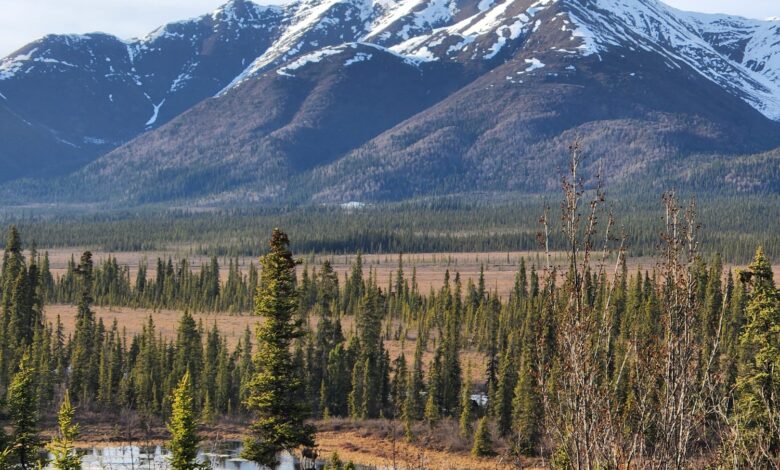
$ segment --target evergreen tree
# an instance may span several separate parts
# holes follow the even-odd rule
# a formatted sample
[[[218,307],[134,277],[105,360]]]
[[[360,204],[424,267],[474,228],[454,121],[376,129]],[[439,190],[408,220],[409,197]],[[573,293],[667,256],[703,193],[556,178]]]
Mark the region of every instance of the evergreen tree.
[[[533,455],[536,451],[541,435],[541,404],[537,394],[535,380],[533,376],[533,367],[526,358],[523,369],[514,391],[513,408],[513,425],[516,441],[516,452],[525,455]]]
[[[172,380],[177,384],[187,372],[194,391],[200,389],[200,377],[203,367],[203,356],[202,339],[196,323],[189,311],[185,310],[179,322],[175,346],[175,354]],[[197,406],[196,402],[193,406]]]
[[[246,403],[248,408],[256,413],[258,419],[251,425],[251,435],[246,439],[243,455],[248,459],[267,466],[277,465],[279,451],[296,449],[301,446],[310,447],[314,445],[314,427],[305,423],[306,411],[304,404],[296,401],[297,393],[303,386],[292,366],[293,362],[290,348],[294,339],[302,337],[301,322],[293,319],[298,304],[295,286],[295,262],[289,249],[289,238],[281,231],[275,228],[270,241],[270,252],[261,259],[262,270],[260,284],[255,301],[255,313],[264,317],[265,321],[257,327],[257,351],[255,355],[256,371],[250,386],[252,391]]]
[[[750,282],[752,289],[746,309],[746,321],[740,340],[742,351],[742,365],[737,381],[737,399],[735,405],[739,425],[741,428],[746,452],[756,455],[763,455],[761,465],[771,466],[780,454],[780,438],[777,433],[769,430],[776,426],[780,417],[780,373],[776,372],[780,369],[780,299],[774,284],[772,269],[761,248],[759,248],[747,272],[742,273],[743,279]]]
[[[467,380],[465,384],[463,384],[461,391],[460,406],[459,431],[462,438],[466,439],[471,436],[472,429],[473,413],[471,396],[470,392],[471,374],[470,363],[467,369]]]
[[[424,410],[424,387],[422,365],[422,357],[424,346],[422,336],[418,334],[417,344],[414,357],[413,368],[407,381],[408,387],[402,412],[403,418],[408,428],[409,422],[422,419]]]
[[[74,416],[74,409],[71,403],[68,392],[66,391],[58,413],[58,420],[59,430],[58,434],[49,445],[48,448],[53,457],[52,465],[59,470],[81,470],[81,458],[78,454],[74,446],[74,442],[79,434],[79,425],[73,422]]]
[[[38,430],[38,398],[36,392],[35,376],[36,372],[32,366],[29,352],[25,352],[20,362],[19,370],[13,378],[8,390],[7,404],[14,431],[11,442],[12,453],[19,468],[24,470],[37,468],[40,462],[39,453],[41,446]]]
[[[185,372],[173,393],[171,418],[168,424],[168,429],[171,435],[171,439],[168,443],[168,448],[171,453],[170,462],[172,470],[194,470],[207,468],[207,466],[197,462],[197,455],[200,439],[197,433],[197,426],[191,382],[189,372]]]
[[[493,447],[487,416],[484,416],[479,422],[474,437],[474,443],[472,449],[472,455],[479,457],[485,457],[494,455]]]
[[[407,365],[404,353],[402,352],[394,362],[394,375],[391,387],[391,399],[393,406],[393,415],[398,416],[402,411],[408,387],[408,372]]]
[[[81,291],[79,299],[76,321],[76,327],[72,343],[70,383],[69,388],[71,396],[78,397],[83,404],[88,397],[95,396],[98,367],[93,367],[99,359],[95,346],[95,340],[97,329],[94,314],[91,309],[92,298],[93,265],[91,252],[85,251],[82,256],[77,269]]]
[[[506,436],[511,432],[512,422],[512,405],[517,378],[517,368],[514,356],[513,348],[511,346],[507,348],[500,361],[498,381],[493,399],[492,413],[497,421],[498,429],[501,436]]]
[[[424,411],[425,420],[432,429],[436,425],[441,418],[439,384],[440,380],[438,371],[436,369],[440,367],[432,367],[429,379],[429,383]]]

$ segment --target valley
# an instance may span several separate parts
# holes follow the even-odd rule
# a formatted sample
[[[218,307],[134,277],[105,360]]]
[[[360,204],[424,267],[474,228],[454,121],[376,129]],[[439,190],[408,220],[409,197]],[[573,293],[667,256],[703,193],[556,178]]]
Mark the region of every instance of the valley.
[[[0,59],[0,469],[217,470],[368,470],[780,468],[780,261],[780,20],[684,11],[657,0],[283,0],[266,5],[249,0],[231,0],[191,18],[167,16],[134,39],[92,30],[98,16],[77,17],[79,34],[63,33],[65,14],[48,33]],[[102,2],[100,9],[127,27],[140,11],[157,22],[158,4]],[[46,13],[27,16],[24,28],[48,20]],[[39,0],[36,6],[56,15],[54,0]],[[31,5],[10,0],[9,15]],[[742,0],[733,10],[747,12],[755,0]]]

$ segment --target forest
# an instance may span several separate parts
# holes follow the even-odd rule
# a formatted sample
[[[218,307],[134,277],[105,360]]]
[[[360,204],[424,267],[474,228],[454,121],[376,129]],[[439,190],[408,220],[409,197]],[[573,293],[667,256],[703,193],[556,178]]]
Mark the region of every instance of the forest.
[[[197,273],[184,261],[158,259],[154,274],[140,268],[134,278],[111,257],[96,266],[90,251],[71,261],[65,274],[53,277],[46,254],[23,242],[24,233],[12,225],[7,232],[0,281],[0,403],[0,457],[3,468],[37,468],[47,448],[56,468],[81,468],[73,444],[88,417],[133,414],[139,427],[167,426],[172,469],[203,468],[195,458],[200,432],[219,420],[243,423],[245,458],[272,466],[282,450],[317,456],[317,429],[339,419],[360,426],[380,422],[397,423],[402,441],[423,447],[450,433],[475,458],[516,468],[531,466],[573,469],[618,468],[771,468],[780,465],[780,351],[780,298],[768,255],[757,245],[747,269],[725,270],[721,255],[702,253],[696,203],[684,204],[672,193],[665,194],[658,212],[657,264],[650,270],[629,271],[629,242],[600,188],[585,192],[575,177],[564,179],[560,211],[543,204],[538,231],[542,263],[520,261],[511,295],[503,299],[481,279],[464,281],[456,270],[444,272],[442,288],[423,292],[401,256],[391,283],[379,285],[374,271],[357,256],[348,276],[340,280],[327,260],[298,272],[287,233],[275,228],[262,258],[245,273],[231,260],[227,280],[221,280],[216,256]],[[106,324],[94,314],[95,303],[181,310],[174,340],[162,337],[150,313],[142,332],[131,335],[118,323]],[[216,311],[258,315],[257,325],[230,348],[218,324],[195,321],[192,311]],[[68,334],[60,319],[45,316],[49,304],[68,304],[77,310],[75,330]],[[549,262],[553,246],[567,255],[565,270]],[[350,468],[334,455],[319,455],[330,468]],[[410,345],[391,353],[389,341]],[[426,468],[409,463],[397,464],[392,468]]]
[[[74,208],[0,208],[0,224],[17,226],[27,239],[46,247],[87,247],[95,252],[182,250],[187,255],[258,256],[264,253],[268,235],[275,227],[283,227],[290,237],[292,250],[299,256],[315,253],[339,254],[370,253],[432,253],[537,250],[540,210],[546,204],[557,204],[560,194],[551,192],[537,195],[466,194],[390,203],[360,204],[353,206],[324,205],[272,206],[194,210],[151,207],[128,210],[85,212]],[[682,199],[696,200],[700,225],[700,251],[707,254],[720,253],[725,261],[748,263],[758,245],[764,245],[767,255],[775,259],[780,256],[780,196],[772,192],[759,194],[728,193],[720,194],[678,193]],[[610,189],[609,204],[620,227],[625,230],[627,252],[634,257],[656,255],[663,216],[659,208],[662,189],[651,187],[623,189],[612,185]],[[551,250],[561,250],[566,244],[558,230],[549,233]]]

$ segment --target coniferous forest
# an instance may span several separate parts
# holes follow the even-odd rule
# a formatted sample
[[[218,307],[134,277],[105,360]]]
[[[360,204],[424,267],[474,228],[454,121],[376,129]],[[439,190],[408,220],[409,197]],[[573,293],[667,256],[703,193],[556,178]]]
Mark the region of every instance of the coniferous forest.
[[[158,260],[153,273],[141,268],[134,277],[112,257],[97,265],[88,250],[70,263],[65,274],[56,277],[50,272],[47,254],[24,240],[25,233],[12,226],[8,229],[0,278],[0,404],[0,468],[36,469],[46,454],[56,469],[81,468],[74,444],[97,417],[133,416],[137,428],[164,427],[172,469],[207,468],[196,456],[203,432],[219,421],[238,423],[244,437],[243,457],[264,465],[275,465],[282,451],[325,460],[327,468],[352,468],[334,455],[318,453],[317,430],[335,421],[369,427],[378,423],[398,425],[398,440],[425,449],[446,433],[478,460],[518,468],[535,465],[556,468],[772,468],[780,465],[780,300],[769,258],[758,245],[746,270],[726,270],[720,254],[702,252],[695,204],[683,204],[673,193],[665,194],[658,210],[657,264],[650,270],[628,270],[630,248],[600,188],[586,192],[574,178],[564,180],[560,208],[543,205],[539,229],[540,262],[521,261],[510,296],[502,298],[481,279],[464,281],[456,269],[444,272],[442,288],[424,292],[401,256],[391,283],[380,286],[375,273],[358,255],[347,277],[340,279],[328,261],[300,273],[287,233],[273,229],[264,255],[245,272],[231,259],[227,280],[220,280],[217,258],[195,272],[186,261]],[[163,307],[182,311],[174,340],[161,335],[151,312],[141,332],[131,334],[119,323],[104,324],[93,309],[100,303],[153,309]],[[225,312],[258,316],[255,330],[247,329],[236,346],[229,346],[219,324],[198,322],[191,312]],[[60,318],[45,315],[50,304],[67,304],[77,311],[74,331],[66,331]],[[550,263],[552,239],[567,260],[565,270]],[[408,345],[399,352],[385,347],[391,339]],[[465,361],[465,352],[477,353],[484,361]],[[427,468],[409,463],[394,468]],[[412,462],[412,457],[399,455],[398,462]]]

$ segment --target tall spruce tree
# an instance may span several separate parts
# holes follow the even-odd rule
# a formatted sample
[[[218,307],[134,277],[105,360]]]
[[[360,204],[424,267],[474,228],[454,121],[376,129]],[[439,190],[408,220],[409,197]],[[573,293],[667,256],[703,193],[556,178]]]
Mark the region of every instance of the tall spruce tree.
[[[76,319],[76,327],[72,343],[70,382],[69,387],[72,397],[78,397],[83,404],[90,397],[95,396],[98,367],[93,367],[99,359],[95,346],[97,327],[91,306],[93,301],[92,294],[93,270],[92,252],[86,251],[82,256],[77,271],[81,292],[78,302],[78,309]]]
[[[38,424],[39,420],[38,409],[39,404],[36,392],[36,385],[35,380],[36,372],[31,363],[32,362],[29,352],[25,352],[19,364],[19,370],[12,380],[8,390],[7,404],[14,431],[11,442],[12,454],[18,467],[24,470],[37,468],[40,462],[41,441],[39,435]]]
[[[290,349],[294,340],[303,335],[301,321],[293,319],[298,302],[295,284],[295,262],[289,249],[289,240],[287,234],[275,228],[270,241],[270,252],[259,260],[262,266],[260,285],[255,300],[255,313],[266,320],[257,326],[257,351],[254,357],[256,370],[250,386],[251,391],[246,404],[249,409],[255,412],[257,418],[250,428],[250,434],[245,441],[244,457],[248,459],[267,466],[277,465],[280,451],[314,446],[314,427],[305,423],[307,412],[305,404],[296,400],[303,385],[293,367],[293,359]]]
[[[742,430],[742,443],[746,453],[761,456],[755,464],[762,466],[774,466],[780,456],[780,438],[776,432],[772,432],[780,421],[780,371],[780,301],[780,297],[774,283],[771,265],[760,247],[747,271],[743,273],[743,280],[750,282],[752,290],[746,309],[746,322],[740,338],[740,345],[742,349],[742,364],[737,381],[737,396],[735,407],[739,426]]]

